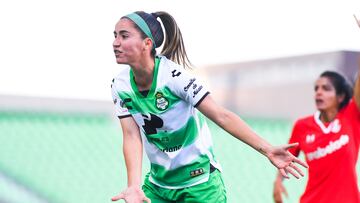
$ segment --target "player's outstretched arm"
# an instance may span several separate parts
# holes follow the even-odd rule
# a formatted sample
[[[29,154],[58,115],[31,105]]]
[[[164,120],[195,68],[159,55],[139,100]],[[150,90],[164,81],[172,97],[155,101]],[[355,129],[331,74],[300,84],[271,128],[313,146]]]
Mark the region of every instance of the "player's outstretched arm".
[[[360,57],[358,60],[358,66],[359,66],[358,70],[357,77],[354,88],[354,96],[355,102],[357,105],[358,109],[360,109]]]
[[[207,95],[197,108],[206,116],[226,131],[236,138],[242,141],[250,146],[267,157],[271,162],[275,166],[279,169],[281,174],[286,178],[288,178],[287,172],[291,174],[295,177],[298,178],[303,175],[303,172],[298,168],[296,164],[299,164],[306,168],[308,167],[306,163],[300,160],[291,154],[288,150],[290,148],[295,147],[298,145],[297,143],[274,147],[265,140],[259,136],[238,116],[232,112],[224,108],[219,105],[212,99],[211,95]]]
[[[142,149],[143,149],[141,137],[139,129],[135,121],[132,117],[127,117],[120,120],[121,125],[123,134],[123,152],[125,160],[127,171],[127,175],[128,187],[123,191],[110,199],[113,201],[117,201],[121,199],[125,200],[125,202],[132,203],[141,203],[144,201],[149,203],[151,202],[145,195],[141,188],[141,182],[142,160],[142,153],[143,155]]]
[[[360,109],[360,58],[358,58],[358,72],[357,77],[354,88],[354,98],[358,108]],[[357,24],[359,27],[360,29],[360,19],[357,19],[358,18],[354,15],[355,20],[356,20]]]

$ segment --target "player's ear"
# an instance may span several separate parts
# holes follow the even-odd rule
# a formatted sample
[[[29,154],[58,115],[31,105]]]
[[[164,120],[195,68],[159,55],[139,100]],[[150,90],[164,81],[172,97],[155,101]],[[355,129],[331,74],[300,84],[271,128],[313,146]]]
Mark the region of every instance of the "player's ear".
[[[345,94],[340,94],[342,95],[338,95],[337,98],[339,104],[343,102],[345,98]]]
[[[149,38],[145,38],[144,41],[144,45],[146,46],[144,46],[146,50],[150,50],[151,52],[153,45],[153,43],[151,39]]]

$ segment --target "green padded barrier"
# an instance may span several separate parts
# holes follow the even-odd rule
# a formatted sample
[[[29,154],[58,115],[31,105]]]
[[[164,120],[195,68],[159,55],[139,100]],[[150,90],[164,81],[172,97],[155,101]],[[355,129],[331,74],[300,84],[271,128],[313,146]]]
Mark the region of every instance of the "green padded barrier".
[[[61,114],[28,112],[0,112],[0,173],[6,174],[22,187],[28,188],[34,194],[52,203],[97,203],[110,202],[111,197],[126,187],[126,173],[122,150],[122,139],[121,130],[118,120],[102,114],[85,114],[65,113]],[[223,174],[227,189],[229,203],[245,202],[256,203],[272,202],[272,190],[274,178],[277,171],[268,160],[254,150],[231,136],[210,121],[209,126],[213,134],[214,148],[216,157],[223,166]],[[257,133],[274,144],[283,144],[287,142],[293,123],[285,120],[250,118],[245,120]],[[300,180],[293,179],[284,182],[289,193],[289,198],[285,199],[285,203],[296,203],[304,188],[306,181],[306,177]],[[1,182],[0,187],[8,189],[0,191],[0,201],[4,197],[16,199],[19,193],[16,189],[12,189]],[[143,176],[148,170],[149,164],[145,155],[144,158]],[[27,203],[38,203],[37,201],[28,199]],[[22,199],[13,203],[23,203]]]
[[[122,156],[121,143],[121,131],[118,124],[106,115],[68,114],[34,113],[30,112],[0,112],[0,170],[14,178],[18,182],[49,200],[56,203],[91,202],[108,202],[110,198],[124,187],[126,183],[125,168]]]

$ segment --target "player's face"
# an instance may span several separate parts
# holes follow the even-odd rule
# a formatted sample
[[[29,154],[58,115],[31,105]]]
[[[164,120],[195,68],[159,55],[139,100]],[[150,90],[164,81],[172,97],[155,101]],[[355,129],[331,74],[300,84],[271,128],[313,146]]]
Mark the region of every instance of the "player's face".
[[[337,110],[339,105],[339,100],[337,94],[336,96],[336,91],[330,80],[326,77],[321,77],[316,81],[314,91],[315,89],[315,98],[316,108],[320,111],[322,111]]]
[[[120,64],[132,64],[136,62],[141,59],[144,49],[144,41],[141,36],[141,34],[135,27],[134,23],[130,20],[126,18],[123,18],[116,24],[114,34],[115,40],[114,38],[113,47],[117,63]]]

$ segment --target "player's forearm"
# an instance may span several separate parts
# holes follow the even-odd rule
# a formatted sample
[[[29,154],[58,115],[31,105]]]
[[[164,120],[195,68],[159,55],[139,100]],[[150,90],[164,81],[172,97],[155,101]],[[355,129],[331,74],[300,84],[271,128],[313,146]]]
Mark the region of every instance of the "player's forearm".
[[[360,59],[358,55],[358,70],[357,77],[354,89],[354,98],[358,108],[360,109]],[[357,24],[359,27],[360,29],[360,21],[354,14],[355,21],[356,19]]]
[[[359,66],[358,75],[355,83],[354,92],[354,98],[357,105],[360,110],[360,59],[359,61]]]
[[[123,147],[123,151],[127,170],[128,186],[129,187],[133,186],[138,187],[140,187],[141,183],[142,161],[142,143],[140,138],[135,136],[128,135],[124,135]]]
[[[279,171],[276,176],[275,182],[279,182],[278,181],[282,182],[284,178]]]
[[[232,112],[226,109],[221,106],[216,104],[216,103],[209,94],[200,104],[197,108],[206,116],[226,131],[232,135],[236,138],[242,141],[255,149],[261,153],[267,155],[272,146],[267,142],[250,129],[250,127],[238,116]]]
[[[268,142],[256,134],[241,118],[232,112],[229,111],[223,108],[222,119],[219,120],[218,125],[220,126],[229,133],[236,138],[242,141],[250,146],[259,152],[265,155],[268,153],[271,146]]]

